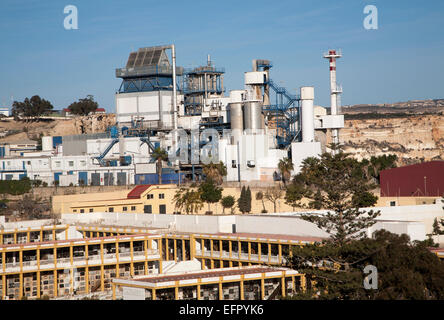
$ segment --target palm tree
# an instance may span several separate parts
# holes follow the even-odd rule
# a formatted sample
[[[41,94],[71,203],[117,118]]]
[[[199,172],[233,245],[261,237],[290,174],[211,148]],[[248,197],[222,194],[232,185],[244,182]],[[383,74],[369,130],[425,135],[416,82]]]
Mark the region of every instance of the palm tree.
[[[159,180],[159,184],[162,184],[162,176],[161,178],[162,170],[162,161],[166,161],[168,160],[168,156],[167,152],[163,149],[157,146],[151,155],[151,157],[157,161],[157,165],[156,168],[158,175]]]
[[[286,158],[281,159],[278,164],[278,168],[281,174],[284,185],[285,185],[287,181],[289,181],[291,176],[291,172],[294,168],[293,162],[289,158],[285,157]]]
[[[227,175],[227,171],[226,167],[221,160],[219,163],[212,163],[212,162],[203,166],[203,173],[205,174],[206,178],[210,179],[218,185],[221,185],[223,182],[223,177]]]

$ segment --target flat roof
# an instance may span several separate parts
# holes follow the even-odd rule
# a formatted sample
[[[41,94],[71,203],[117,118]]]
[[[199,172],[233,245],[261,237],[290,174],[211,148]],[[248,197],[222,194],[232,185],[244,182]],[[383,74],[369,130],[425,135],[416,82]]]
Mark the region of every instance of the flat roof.
[[[27,248],[32,249],[38,246],[49,246],[58,244],[63,245],[72,243],[77,244],[94,244],[99,243],[103,240],[126,240],[129,238],[136,238],[135,240],[140,237],[149,237],[157,239],[157,238],[161,238],[161,234],[154,234],[142,233],[138,234],[115,236],[102,237],[88,238],[82,238],[63,240],[57,240],[38,242],[31,242],[12,244],[6,244],[0,245],[0,249],[16,248],[20,248],[24,249]]]
[[[196,237],[222,238],[233,239],[241,238],[239,240],[269,240],[267,239],[299,242],[319,242],[328,238],[315,237],[307,236],[301,236],[282,234],[276,234],[254,233],[211,233],[189,232],[176,232],[173,234],[192,234]]]
[[[179,284],[189,284],[196,283],[204,284],[210,282],[214,282],[216,278],[224,277],[223,281],[237,281],[241,280],[241,276],[244,276],[244,280],[248,280],[248,278],[255,278],[260,277],[263,272],[267,278],[271,276],[280,277],[285,273],[287,275],[295,275],[299,274],[296,270],[280,267],[256,266],[241,266],[243,267],[221,268],[208,270],[204,270],[167,274],[162,274],[147,276],[140,276],[129,279],[113,279],[113,282],[119,284],[123,285],[127,284],[140,285],[148,287],[167,286],[175,286],[175,282],[179,280]],[[198,280],[202,280],[199,283]]]

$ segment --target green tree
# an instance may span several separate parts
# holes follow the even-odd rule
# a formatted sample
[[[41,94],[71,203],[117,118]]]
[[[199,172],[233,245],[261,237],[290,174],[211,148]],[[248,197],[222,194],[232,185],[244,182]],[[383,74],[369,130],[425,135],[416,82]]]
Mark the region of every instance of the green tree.
[[[308,158],[304,160],[300,172],[292,181],[293,187],[286,190],[286,200],[294,206],[313,209],[321,207],[329,211],[325,214],[302,214],[301,218],[316,224],[320,228],[330,234],[332,240],[340,244],[364,236],[367,229],[375,223],[374,219],[381,213],[373,210],[363,211],[356,206],[359,198],[366,194],[376,186],[371,181],[366,175],[358,161],[346,154],[339,146],[332,144],[333,153],[324,153],[318,158]],[[368,206],[372,206],[376,203],[376,199],[367,202]],[[309,201],[308,206],[301,201],[306,197]]]
[[[31,190],[32,186],[31,185],[31,180],[27,177],[25,177],[19,180],[0,180],[0,194],[22,195],[23,194],[27,193]]]
[[[235,198],[233,196],[229,195],[230,196],[226,196],[221,199],[221,203],[223,208],[223,214],[225,209],[231,209],[231,214],[235,213],[233,211],[234,208],[233,207],[235,203]]]
[[[227,175],[227,171],[226,167],[221,160],[220,162],[216,164],[211,162],[211,163],[203,165],[203,174],[207,177],[205,178],[210,179],[214,181],[217,185],[221,185],[223,182],[223,178]]]
[[[427,248],[428,242],[411,242],[407,235],[397,235],[384,230],[375,231],[372,239],[363,238],[345,243],[341,246],[331,241],[312,244],[295,248],[292,252],[292,257],[288,257],[289,265],[305,275],[307,281],[313,285],[312,290],[308,291],[309,295],[303,294],[305,299],[332,299],[339,300],[370,299],[407,300],[444,299],[444,263]],[[365,275],[363,270],[368,264],[377,267],[378,277],[377,289],[367,290],[363,285]],[[299,298],[297,294],[294,298]]]
[[[157,147],[151,154],[151,158],[156,160],[156,169],[158,176],[159,184],[162,184],[162,162],[168,160],[168,156],[167,152],[163,149],[159,147]]]
[[[83,99],[79,99],[79,101],[75,102],[74,102],[68,107],[69,111],[73,114],[85,116],[91,113],[96,111],[98,107],[98,102],[94,101],[94,97],[92,95],[88,95],[87,97]]]
[[[289,181],[291,177],[291,173],[294,168],[294,166],[292,160],[286,157],[282,159],[281,159],[278,164],[278,168],[281,174],[281,175],[284,185]]]
[[[239,198],[237,201],[238,206],[239,210],[242,214],[244,214],[251,211],[251,195],[250,198],[250,203],[249,200],[247,192],[247,190],[244,185],[241,190],[241,193]]]
[[[199,190],[201,194],[201,199],[208,204],[208,211],[210,211],[210,204],[212,203],[216,203],[220,201],[222,197],[222,193],[223,189],[222,188],[217,186],[211,179],[208,179],[200,185]]]
[[[15,120],[20,120],[24,119],[26,121],[31,121],[38,120],[41,116],[49,114],[53,108],[52,104],[48,101],[39,97],[38,95],[34,95],[30,99],[26,98],[23,102],[14,101],[12,107],[12,114]]]
[[[203,202],[201,198],[201,194],[199,190],[191,189],[183,187],[176,191],[174,198],[173,196],[173,201],[175,204],[176,209],[180,210],[184,210],[188,214],[197,213],[203,206]]]
[[[248,185],[246,192],[246,210],[247,210],[246,212],[250,213],[251,211],[251,209],[252,205],[251,207],[252,197],[250,188]]]
[[[440,228],[444,226],[444,219],[440,219],[439,222],[437,218],[434,219],[433,227],[433,231],[432,235],[443,235],[444,233],[444,231]]]

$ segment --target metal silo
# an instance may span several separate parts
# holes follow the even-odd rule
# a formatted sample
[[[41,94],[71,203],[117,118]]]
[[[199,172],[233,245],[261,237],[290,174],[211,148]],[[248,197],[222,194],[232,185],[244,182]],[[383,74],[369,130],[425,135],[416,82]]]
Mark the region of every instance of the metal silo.
[[[260,101],[248,101],[244,103],[243,117],[244,119],[243,124],[244,122],[244,130],[259,130],[264,128],[263,122],[262,107],[262,102]]]
[[[242,103],[230,103],[230,117],[231,129],[233,130],[238,129],[242,131],[243,129],[243,120]]]

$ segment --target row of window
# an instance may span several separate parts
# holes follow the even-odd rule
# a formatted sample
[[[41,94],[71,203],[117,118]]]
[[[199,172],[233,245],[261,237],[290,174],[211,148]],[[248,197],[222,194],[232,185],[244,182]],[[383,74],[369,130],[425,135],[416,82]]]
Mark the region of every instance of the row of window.
[[[152,210],[152,205],[144,205],[144,213],[150,214],[153,213]],[[159,204],[159,213],[162,214],[166,214],[166,206],[165,204],[161,204],[160,206]],[[122,209],[123,212],[128,212],[128,206],[123,206]],[[130,206],[130,211],[136,211],[136,206]],[[108,212],[114,212],[114,207],[109,207],[108,210]],[[80,209],[79,212],[84,214],[86,209]],[[90,213],[94,212],[94,208],[90,208],[88,209]],[[77,209],[73,209],[73,213],[77,213]]]
[[[127,212],[128,211],[128,207],[126,206],[125,205],[122,209],[123,212]],[[108,210],[108,212],[114,212],[114,207],[109,207]],[[132,211],[136,211],[136,206],[131,206],[130,209]],[[85,213],[85,209],[80,209],[80,213]],[[94,210],[95,209],[91,208],[89,210],[90,213],[94,212]],[[73,209],[73,212],[76,213],[77,211],[77,209]]]
[[[60,168],[61,166],[61,161],[55,161],[55,166],[56,168]],[[80,166],[84,167],[85,165],[86,167],[86,161],[84,160],[80,160]],[[74,167],[74,161],[68,161],[68,166],[70,167]]]
[[[154,199],[154,194],[147,194],[147,199]],[[160,193],[159,195],[159,199],[163,199],[165,198],[165,194],[164,193]]]

